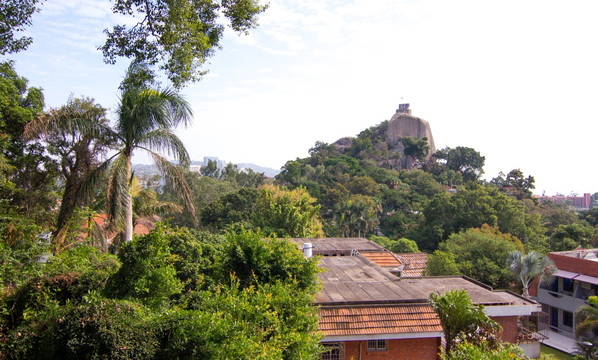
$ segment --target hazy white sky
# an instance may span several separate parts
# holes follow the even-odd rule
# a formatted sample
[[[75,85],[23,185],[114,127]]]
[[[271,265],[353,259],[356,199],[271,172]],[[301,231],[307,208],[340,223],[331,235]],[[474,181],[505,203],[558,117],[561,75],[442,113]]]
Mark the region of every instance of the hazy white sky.
[[[250,162],[279,169],[288,160],[306,156],[316,141],[333,142],[391,118],[400,102],[409,102],[414,115],[430,121],[437,148],[463,146],[474,148],[486,157],[485,178],[517,168],[536,179],[536,193],[597,192],[598,167],[595,161],[595,137],[597,133],[598,65],[598,1],[585,1],[385,0],[270,0],[270,8],[260,18],[260,26],[247,37],[229,33],[208,67],[210,73],[200,83],[189,86],[182,92],[194,107],[195,121],[192,127],[178,131],[195,161],[211,155],[233,162]],[[48,0],[33,20],[34,44],[25,52],[13,56],[18,72],[30,80],[30,85],[43,87],[48,107],[64,104],[70,94],[90,96],[114,111],[118,102],[118,85],[129,62],[122,60],[115,66],[103,64],[101,52],[95,49],[104,43],[102,30],[119,20],[111,14],[109,0]]]

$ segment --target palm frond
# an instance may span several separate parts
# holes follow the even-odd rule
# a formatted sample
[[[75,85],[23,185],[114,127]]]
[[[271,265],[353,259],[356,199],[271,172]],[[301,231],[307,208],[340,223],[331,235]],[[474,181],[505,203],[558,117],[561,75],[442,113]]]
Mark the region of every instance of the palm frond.
[[[515,277],[523,287],[524,295],[527,296],[528,290],[534,280],[537,279],[542,284],[550,284],[553,280],[553,275],[557,269],[551,259],[536,252],[532,251],[527,254],[523,254],[520,250],[516,250],[509,253],[509,257],[507,261],[507,265]]]
[[[577,310],[575,315],[577,320],[576,321],[576,332],[578,336],[586,334],[584,333],[591,332],[598,335],[598,308],[590,305],[581,305]]]
[[[165,153],[169,156],[173,156],[181,166],[188,167],[190,162],[189,155],[183,143],[173,132],[166,128],[161,128],[148,132],[138,139],[138,143],[141,148],[153,152]]]
[[[122,94],[121,101],[118,111],[119,116],[118,131],[125,138],[125,142],[132,146],[136,144],[136,140],[148,132],[161,128],[173,128],[181,124],[186,125],[190,124],[192,117],[192,111],[188,102],[172,90],[156,90],[155,89],[135,89],[126,91]]]
[[[122,153],[113,160],[108,172],[107,185],[107,189],[106,193],[107,197],[106,202],[107,208],[106,210],[110,223],[115,224],[117,228],[121,229],[124,225],[126,208],[130,202],[130,178],[127,170],[128,160],[126,156]]]
[[[184,205],[192,215],[195,222],[196,220],[196,214],[191,191],[186,181],[180,168],[172,164],[168,160],[156,153],[149,151],[154,161],[160,172],[172,182],[174,190],[180,194],[183,200]]]
[[[151,215],[161,215],[167,213],[182,213],[183,209],[184,208],[175,203],[169,202],[159,202],[155,204],[154,204],[151,209]]]
[[[133,196],[133,212],[135,217],[150,217],[156,215],[161,215],[168,212],[177,213],[181,213],[183,209],[180,205],[170,202],[163,202],[158,200],[156,192],[151,189],[142,189]]]
[[[140,196],[144,196],[144,192],[145,190],[140,183],[140,181],[138,177],[133,174],[132,175],[132,179],[130,183],[130,193],[133,198]]]
[[[192,119],[192,110],[190,104],[173,89],[167,88],[166,89],[160,90],[147,89],[140,92],[142,99],[147,102],[148,108],[153,108],[156,115],[161,114],[160,119],[155,119],[163,122],[164,127],[176,127],[182,124],[185,126],[189,125]]]
[[[111,163],[114,158],[120,155],[120,153],[116,153],[90,172],[84,180],[81,187],[79,192],[77,194],[77,201],[90,198],[105,181],[108,171],[110,168]]]
[[[99,105],[93,103],[93,99],[72,99],[71,97],[66,105],[58,109],[54,109],[42,114],[26,125],[24,135],[28,139],[34,139],[54,131],[63,131],[67,133],[77,133],[88,136],[95,137],[103,137],[115,135],[108,125],[108,121],[105,116],[106,110]]]

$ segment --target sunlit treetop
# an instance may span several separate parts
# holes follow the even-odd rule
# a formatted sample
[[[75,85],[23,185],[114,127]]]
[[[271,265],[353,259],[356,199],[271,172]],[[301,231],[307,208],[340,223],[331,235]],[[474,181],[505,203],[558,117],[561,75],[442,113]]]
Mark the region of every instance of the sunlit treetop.
[[[179,88],[190,82],[198,81],[207,72],[202,67],[220,45],[225,26],[223,19],[228,20],[228,25],[238,33],[247,33],[249,29],[257,27],[257,16],[266,9],[268,5],[260,5],[258,0],[114,0],[113,13],[134,17],[137,21],[134,26],[118,25],[104,31],[107,36],[106,43],[99,48],[103,53],[105,62],[114,64],[118,57],[126,57],[137,63],[144,62],[151,65],[158,65],[165,73],[175,87]]]

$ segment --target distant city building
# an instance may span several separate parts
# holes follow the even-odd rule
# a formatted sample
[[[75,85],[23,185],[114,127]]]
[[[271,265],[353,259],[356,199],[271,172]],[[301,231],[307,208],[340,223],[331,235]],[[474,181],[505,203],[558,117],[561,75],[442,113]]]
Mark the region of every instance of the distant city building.
[[[211,161],[215,162],[219,170],[221,170],[229,163],[225,162],[227,161],[221,160],[217,157],[204,157],[203,162],[203,166],[207,166],[208,162]]]
[[[225,168],[227,166],[228,162],[221,160],[217,157],[213,157],[205,156],[202,163],[198,163],[190,165],[189,167],[189,171],[194,172],[200,172],[201,168],[207,166],[209,161],[212,161],[216,163],[218,169],[221,170]]]
[[[551,201],[557,204],[561,204],[568,205],[575,208],[582,209],[589,209],[591,206],[591,193],[584,193],[583,196],[534,196],[542,203],[549,201]]]

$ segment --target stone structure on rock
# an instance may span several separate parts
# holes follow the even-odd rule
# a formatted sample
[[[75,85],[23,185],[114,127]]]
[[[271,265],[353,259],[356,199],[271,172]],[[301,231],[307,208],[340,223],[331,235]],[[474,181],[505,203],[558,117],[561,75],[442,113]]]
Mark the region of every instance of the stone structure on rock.
[[[431,156],[436,150],[430,126],[428,122],[420,118],[411,115],[411,109],[409,108],[409,104],[400,104],[398,109],[389,122],[386,134],[387,138],[392,141],[395,141],[403,137],[422,138],[427,137],[430,148],[429,156]]]

